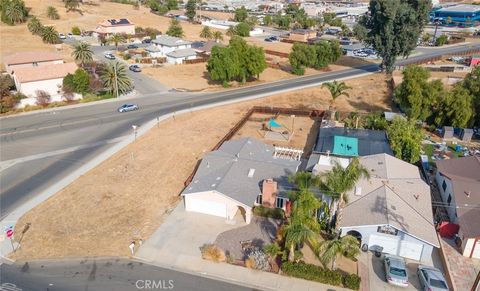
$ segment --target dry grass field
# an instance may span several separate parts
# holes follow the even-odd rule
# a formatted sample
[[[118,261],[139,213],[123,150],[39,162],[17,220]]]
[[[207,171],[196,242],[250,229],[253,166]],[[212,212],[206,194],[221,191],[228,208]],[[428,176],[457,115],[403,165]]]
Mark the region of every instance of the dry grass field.
[[[22,240],[22,245],[12,257],[16,259],[24,259],[93,256],[129,256],[128,246],[133,239],[147,239],[162,222],[166,214],[179,200],[178,195],[183,188],[183,182],[188,177],[198,160],[215,145],[248,110],[252,105],[321,109],[327,109],[330,97],[326,89],[313,88],[273,96],[256,100],[234,104],[187,114],[165,121],[97,167],[90,171],[22,217],[16,227],[22,230],[27,222],[32,224]],[[350,90],[350,98],[338,97],[336,104],[339,111],[389,109],[391,104],[384,74],[376,74],[346,81],[355,89]],[[298,131],[302,130],[298,140],[305,140],[312,122],[306,119],[297,123]],[[281,121],[288,127],[289,117]],[[301,144],[290,145],[299,148]]]

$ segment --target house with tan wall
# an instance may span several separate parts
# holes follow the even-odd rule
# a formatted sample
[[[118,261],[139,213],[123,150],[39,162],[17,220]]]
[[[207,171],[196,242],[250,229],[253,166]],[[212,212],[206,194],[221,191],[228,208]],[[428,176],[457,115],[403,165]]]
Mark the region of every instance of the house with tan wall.
[[[135,33],[135,25],[129,20],[125,18],[122,18],[118,19],[109,19],[99,23],[96,28],[95,32],[100,35],[109,36],[113,34],[123,34],[134,35]]]

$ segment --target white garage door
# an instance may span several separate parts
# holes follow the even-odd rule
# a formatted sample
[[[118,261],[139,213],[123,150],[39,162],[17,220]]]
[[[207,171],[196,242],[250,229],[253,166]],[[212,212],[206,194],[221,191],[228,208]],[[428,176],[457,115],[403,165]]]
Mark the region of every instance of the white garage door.
[[[472,254],[472,258],[480,258],[480,240],[476,242],[473,247],[474,247],[473,253]]]
[[[370,235],[369,242],[368,244],[369,248],[382,247],[383,247],[383,251],[382,252],[390,254],[397,255],[398,251],[399,244],[399,240],[397,238],[378,235]]]
[[[420,260],[423,248],[423,245],[407,241],[402,240],[400,243],[399,256],[415,260]]]
[[[192,211],[211,215],[218,216],[226,218],[227,217],[226,210],[226,205],[221,203],[200,199],[190,198],[186,197],[189,201],[185,204],[187,205],[186,211]]]

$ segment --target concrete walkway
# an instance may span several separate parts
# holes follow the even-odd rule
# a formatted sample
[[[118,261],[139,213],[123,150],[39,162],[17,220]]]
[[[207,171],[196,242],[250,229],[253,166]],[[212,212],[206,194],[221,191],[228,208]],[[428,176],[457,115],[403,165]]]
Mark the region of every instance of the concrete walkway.
[[[139,249],[135,258],[157,266],[178,270],[238,284],[264,290],[306,290],[349,290],[346,289],[276,274],[249,269],[224,263],[216,263],[202,259],[199,247],[206,243],[212,243],[219,234],[227,230],[238,228],[245,225],[244,223],[230,224],[221,218],[198,213],[188,212],[184,210],[183,202],[181,202],[166,219],[160,227]]]

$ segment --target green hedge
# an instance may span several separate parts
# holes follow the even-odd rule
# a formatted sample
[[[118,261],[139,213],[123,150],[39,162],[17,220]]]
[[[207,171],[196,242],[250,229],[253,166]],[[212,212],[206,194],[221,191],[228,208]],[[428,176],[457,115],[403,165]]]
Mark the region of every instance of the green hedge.
[[[268,208],[261,206],[255,206],[253,209],[253,213],[258,216],[268,217],[278,219],[284,219],[285,215],[284,211],[282,209],[278,208]]]
[[[283,262],[281,268],[282,272],[289,276],[300,278],[308,280],[315,281],[326,284],[337,286],[343,286],[351,289],[358,290],[360,286],[361,278],[354,274],[344,275],[338,271],[334,271],[326,269],[316,265],[303,263],[304,262],[296,263],[290,262],[286,261],[288,262]]]
[[[355,290],[359,290],[360,288],[361,278],[358,276],[354,274],[347,274],[349,275],[345,275],[343,279],[343,283],[344,287]]]

